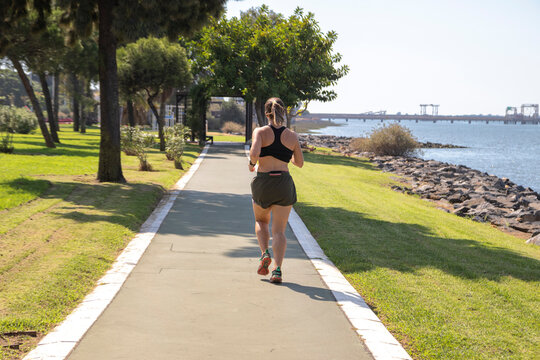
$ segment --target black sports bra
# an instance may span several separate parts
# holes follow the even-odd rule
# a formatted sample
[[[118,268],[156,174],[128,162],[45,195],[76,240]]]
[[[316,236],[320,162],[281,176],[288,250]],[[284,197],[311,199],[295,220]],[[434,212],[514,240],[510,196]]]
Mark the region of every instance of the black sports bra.
[[[271,156],[277,159],[289,163],[293,155],[293,151],[284,146],[281,142],[280,138],[282,133],[286,128],[285,126],[281,127],[282,128],[277,129],[270,125],[267,125],[272,129],[274,133],[274,139],[273,143],[268,146],[261,148],[260,157]]]

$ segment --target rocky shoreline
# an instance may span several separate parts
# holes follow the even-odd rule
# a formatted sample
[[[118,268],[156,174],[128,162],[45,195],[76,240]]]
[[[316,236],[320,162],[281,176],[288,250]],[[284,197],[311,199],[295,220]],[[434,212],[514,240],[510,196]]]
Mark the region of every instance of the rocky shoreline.
[[[348,146],[352,138],[342,137],[304,135],[299,138],[304,147],[315,146],[328,147],[350,156],[359,156],[368,157],[372,163],[384,171],[403,176],[398,179],[404,185],[392,185],[394,190],[411,194],[416,194],[423,198],[437,202],[441,209],[463,217],[468,217],[479,222],[488,222],[508,232],[512,232],[521,237],[530,237],[529,242],[540,244],[540,195],[531,189],[516,184],[506,178],[502,178],[460,165],[454,165],[433,160],[425,160],[414,157],[377,156],[373,154],[352,152]]]

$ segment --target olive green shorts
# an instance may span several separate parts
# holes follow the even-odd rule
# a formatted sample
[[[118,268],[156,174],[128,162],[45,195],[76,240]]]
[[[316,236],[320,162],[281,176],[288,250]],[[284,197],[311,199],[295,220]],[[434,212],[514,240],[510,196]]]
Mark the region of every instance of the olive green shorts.
[[[258,172],[251,182],[252,198],[255,203],[265,209],[273,205],[287,206],[292,205],[297,201],[295,185],[293,180],[289,172],[283,171],[275,171],[264,173]]]

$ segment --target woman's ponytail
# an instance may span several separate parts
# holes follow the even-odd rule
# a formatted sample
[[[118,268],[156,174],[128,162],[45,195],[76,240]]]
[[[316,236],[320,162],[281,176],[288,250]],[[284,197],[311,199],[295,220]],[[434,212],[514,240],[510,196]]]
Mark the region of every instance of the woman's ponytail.
[[[265,115],[272,120],[278,125],[282,125],[286,120],[286,113],[285,106],[282,100],[276,97],[274,97],[267,100],[265,104]]]

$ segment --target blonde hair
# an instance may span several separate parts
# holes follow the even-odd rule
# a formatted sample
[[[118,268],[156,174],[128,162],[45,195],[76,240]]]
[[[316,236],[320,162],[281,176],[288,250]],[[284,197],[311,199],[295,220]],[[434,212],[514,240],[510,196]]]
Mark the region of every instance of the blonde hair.
[[[265,115],[275,123],[281,126],[286,120],[286,111],[284,103],[281,99],[276,97],[272,97],[266,101],[265,106]]]

